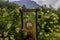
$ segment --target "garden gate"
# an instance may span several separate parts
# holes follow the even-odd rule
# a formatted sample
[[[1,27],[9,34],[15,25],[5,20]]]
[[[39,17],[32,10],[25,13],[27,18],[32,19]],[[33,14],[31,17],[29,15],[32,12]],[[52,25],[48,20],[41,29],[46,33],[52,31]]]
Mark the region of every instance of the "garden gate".
[[[37,38],[37,15],[38,9],[20,9],[21,15],[21,19],[22,27],[27,33],[26,37],[29,33],[31,37],[32,36],[34,40],[38,39]]]

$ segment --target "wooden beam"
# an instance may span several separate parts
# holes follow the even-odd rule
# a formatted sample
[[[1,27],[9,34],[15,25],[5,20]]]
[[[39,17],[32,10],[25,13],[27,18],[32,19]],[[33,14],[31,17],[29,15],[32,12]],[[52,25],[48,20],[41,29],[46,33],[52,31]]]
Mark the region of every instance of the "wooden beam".
[[[25,12],[32,12],[39,11],[39,9],[20,9],[20,11]]]

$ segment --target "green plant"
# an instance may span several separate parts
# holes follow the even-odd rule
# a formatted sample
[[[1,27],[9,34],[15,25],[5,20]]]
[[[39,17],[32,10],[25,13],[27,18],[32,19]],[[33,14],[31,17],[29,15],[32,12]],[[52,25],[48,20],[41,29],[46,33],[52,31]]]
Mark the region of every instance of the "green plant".
[[[43,11],[43,8],[40,8],[40,11],[38,13],[39,16],[41,16],[41,18],[38,17],[38,38],[39,38],[39,40],[54,40],[54,37],[55,35],[52,35],[52,36],[50,35],[51,32],[53,34],[53,32],[60,32],[59,18],[58,15],[52,12],[51,10],[44,9],[44,10],[46,10],[46,11]],[[50,36],[51,36],[51,37]],[[47,39],[46,39],[47,38]],[[57,39],[56,40],[57,40]]]

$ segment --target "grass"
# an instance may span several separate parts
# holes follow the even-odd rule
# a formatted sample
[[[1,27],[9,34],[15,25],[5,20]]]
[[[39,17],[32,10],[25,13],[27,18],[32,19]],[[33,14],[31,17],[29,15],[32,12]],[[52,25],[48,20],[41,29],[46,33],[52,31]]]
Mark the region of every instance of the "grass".
[[[54,32],[55,36],[56,36],[60,37],[60,32]]]

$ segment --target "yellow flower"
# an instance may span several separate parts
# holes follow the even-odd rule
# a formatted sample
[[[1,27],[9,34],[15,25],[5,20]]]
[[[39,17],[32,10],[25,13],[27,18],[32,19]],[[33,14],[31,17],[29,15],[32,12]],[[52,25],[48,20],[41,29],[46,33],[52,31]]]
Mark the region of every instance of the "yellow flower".
[[[18,28],[17,28],[15,29],[18,34],[20,29]]]

